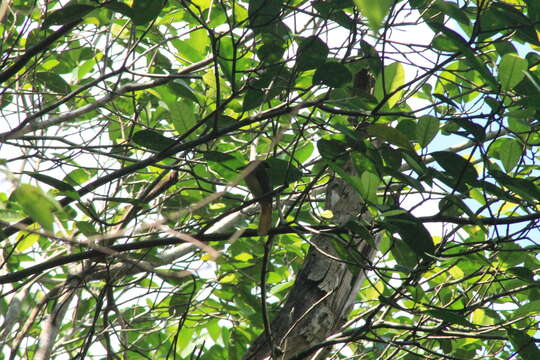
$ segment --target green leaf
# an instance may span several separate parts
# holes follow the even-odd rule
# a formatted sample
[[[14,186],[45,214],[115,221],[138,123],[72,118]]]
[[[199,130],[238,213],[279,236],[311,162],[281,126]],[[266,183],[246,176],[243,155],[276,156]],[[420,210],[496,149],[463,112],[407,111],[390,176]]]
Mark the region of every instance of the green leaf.
[[[458,188],[462,187],[462,185],[467,184],[474,186],[477,184],[478,173],[471,163],[461,156],[455,153],[447,151],[437,151],[430,154],[445,171],[445,174],[449,176],[455,180],[454,185]]]
[[[313,77],[313,84],[322,84],[326,85],[330,87],[337,88],[342,86],[351,81],[352,74],[343,64],[336,62],[326,62],[326,63],[318,67]]]
[[[24,171],[23,173],[32,177],[48,185],[61,191],[70,191],[75,192],[75,190],[72,185],[69,184],[50,176],[42,174],[35,172],[30,172]]]
[[[425,165],[422,160],[416,153],[411,151],[412,152],[403,152],[402,154],[403,158],[407,163],[410,167],[413,170],[419,175],[424,175],[428,172],[428,168]]]
[[[270,178],[271,187],[275,187],[283,185],[287,185],[291,183],[301,179],[303,175],[299,169],[294,166],[290,164],[290,162],[285,160],[271,157],[265,160],[268,166],[266,170],[268,175]]]
[[[476,217],[475,215],[458,196],[451,194],[444,196],[439,202],[438,205],[439,210],[442,215],[449,216],[453,216],[457,217],[461,215],[465,212],[468,214],[471,219],[475,219]]]
[[[481,142],[485,141],[485,129],[481,125],[477,124],[472,121],[468,119],[456,118],[452,118],[451,122],[459,125],[459,127],[465,130],[465,135],[472,135],[476,141]],[[456,130],[450,132],[462,135],[463,133]]]
[[[364,142],[358,142],[359,146],[355,149],[355,151],[350,154],[353,164],[356,169],[358,174],[362,174],[365,170],[373,173],[377,173],[379,169],[378,168],[368,154],[368,149],[364,147]]]
[[[368,20],[368,23],[371,29],[376,33],[381,26],[384,19],[388,13],[393,2],[392,0],[379,0],[375,1],[371,0],[354,0],[354,3],[362,13]]]
[[[175,347],[176,351],[180,352],[185,349],[191,344],[193,343],[195,335],[195,328],[191,328],[189,327],[183,326],[179,332]]]
[[[172,316],[181,316],[185,314],[189,309],[190,303],[192,298],[191,293],[178,291],[178,292],[172,295],[170,299],[169,306],[169,314]]]
[[[395,178],[400,181],[404,184],[406,184],[412,187],[420,192],[424,192],[425,190],[420,181],[393,168],[389,167],[384,167],[384,173],[389,175]]]
[[[383,73],[378,75],[376,80],[374,94],[378,101],[383,101],[388,94],[393,94],[388,98],[386,100],[388,107],[392,108],[396,103],[402,99],[403,89],[397,90],[399,88],[404,85],[405,77],[405,72],[402,64],[398,62],[395,62],[384,67]]]
[[[520,317],[527,316],[535,316],[539,314],[540,314],[540,300],[536,300],[528,303],[524,305],[522,305],[512,313],[511,319],[516,319]]]
[[[407,137],[409,141],[416,141],[416,131],[417,123],[410,119],[403,119],[398,122],[398,123],[395,128],[395,129],[399,131]]]
[[[360,189],[360,194],[363,199],[368,202],[372,204],[377,204],[378,202],[377,192],[378,186],[381,181],[379,177],[371,172],[365,171],[360,176],[360,183],[359,181]]]
[[[398,264],[409,272],[419,263],[420,258],[406,242],[399,238],[393,237],[392,240],[392,245],[391,252],[395,259]]]
[[[439,130],[439,120],[433,116],[426,115],[419,118],[417,126],[415,127],[416,138],[421,147],[426,147],[433,139],[437,134]]]
[[[459,51],[459,47],[455,45],[455,43],[446,36],[442,34],[435,35],[431,43],[431,46],[435,49],[442,51],[455,52]]]
[[[431,259],[429,255],[433,255],[435,247],[431,235],[422,223],[415,217],[406,211],[401,209],[400,213],[390,216],[386,216],[381,225],[391,232],[398,233],[403,241],[421,258],[427,259]]]
[[[84,221],[76,221],[75,224],[77,228],[81,231],[81,233],[88,237],[93,236],[98,234],[97,230],[94,227],[90,222]]]
[[[412,150],[412,147],[407,136],[400,131],[385,124],[374,123],[376,124],[370,124],[367,128],[367,132],[369,136],[375,137],[406,150]]]
[[[523,360],[536,360],[540,359],[540,351],[536,345],[535,340],[524,331],[515,329],[509,326],[506,330],[508,337],[514,348],[516,352],[520,355]]]
[[[534,0],[524,0],[527,5],[527,17],[533,21],[534,22],[538,23],[539,20],[540,22],[540,4],[538,1]]]
[[[193,41],[190,37],[189,39],[185,40],[180,40],[176,39],[171,41],[171,43],[178,51],[181,57],[193,62],[201,61],[204,55],[201,48],[194,46]],[[207,74],[211,74],[208,71]]]
[[[18,253],[22,253],[33,246],[35,243],[39,241],[40,236],[39,234],[31,233],[23,233],[22,235],[17,238],[17,242],[15,248]]]
[[[64,178],[64,182],[65,182],[73,186],[78,186],[89,180],[94,174],[95,176],[95,171],[93,171],[86,169],[79,168],[74,170],[67,174]]]
[[[232,84],[234,81],[234,64],[238,61],[236,57],[236,52],[233,38],[230,36],[221,36],[218,42],[217,51],[217,55],[218,63],[226,79]]]
[[[502,2],[496,2],[490,7],[490,11],[494,14],[498,21],[496,21],[499,27],[505,27],[515,32],[514,37],[524,42],[539,46],[538,36],[536,32],[535,25],[531,20],[531,19],[524,15],[522,8],[518,9],[513,5]]]
[[[534,272],[533,272],[528,268],[521,266],[515,266],[517,267],[512,267],[508,269],[508,271],[520,279],[526,282],[533,284],[537,283],[534,279]]]
[[[285,51],[285,47],[281,41],[270,41],[264,43],[258,48],[256,52],[259,59],[263,62],[271,64],[279,61],[282,57]]]
[[[479,60],[477,56],[471,48],[467,41],[458,33],[442,25],[436,23],[432,23],[431,26],[438,31],[445,35],[448,39],[454,43],[454,44],[465,57],[468,64],[482,75],[484,79],[491,87],[495,89],[498,87],[497,82],[493,75],[489,70],[486,65]]]
[[[333,163],[346,154],[346,144],[341,141],[334,139],[322,139],[317,142],[317,147],[319,152],[323,158],[327,159]]]
[[[176,144],[175,140],[164,136],[157,132],[152,130],[141,130],[134,134],[132,138],[133,142],[139,145],[152,150],[160,152]]]
[[[221,336],[221,327],[219,323],[218,319],[214,319],[210,321],[206,324],[206,328],[211,338],[216,343]]]
[[[466,14],[468,14],[460,8],[456,4],[448,1],[441,0],[437,0],[433,3],[435,7],[441,10],[445,15],[450,17],[464,25],[469,25],[470,21]]]
[[[517,55],[509,53],[503,56],[499,64],[498,69],[498,75],[501,85],[502,90],[509,90],[516,86],[518,83],[522,81],[528,68],[528,62],[524,59]]]
[[[224,179],[228,181],[235,179],[240,173],[240,169],[245,165],[243,160],[239,157],[233,156],[232,154],[215,151],[209,151],[204,153],[204,157],[210,164],[211,169],[220,175]]]
[[[357,236],[366,241],[371,246],[376,249],[377,247],[372,231],[368,228],[369,224],[365,220],[358,218],[350,218],[343,226],[349,230]]]
[[[332,247],[335,251],[338,257],[343,261],[344,261],[348,268],[351,273],[356,276],[362,269],[360,265],[365,260],[362,256],[349,242],[344,239],[338,237],[330,237]]]
[[[327,44],[315,35],[310,37],[302,39],[299,44],[296,56],[296,68],[300,71],[316,68],[324,64],[328,55],[329,51]]]
[[[248,88],[245,94],[244,99],[242,105],[242,109],[243,111],[247,111],[258,107],[264,103],[265,101],[265,95],[263,91],[259,89],[253,88]]]
[[[53,199],[48,197],[40,188],[27,184],[20,184],[14,192],[14,198],[21,206],[26,214],[30,216],[35,221],[41,225],[46,230],[53,231],[53,211],[61,209],[60,205]]]
[[[540,200],[540,189],[530,180],[522,178],[515,178],[511,177],[500,171],[489,167],[489,173],[502,185],[506,187],[524,199],[530,202],[535,202]]]
[[[471,327],[472,325],[460,312],[444,309],[431,309],[424,312],[429,315],[445,321],[452,324],[456,324],[461,325],[467,327]]]
[[[143,25],[155,19],[160,13],[166,2],[162,0],[134,0],[132,5],[133,15],[132,20],[135,25]]]
[[[303,163],[312,156],[314,150],[314,146],[312,142],[307,142],[307,143],[296,150],[294,154],[294,157],[298,164],[299,163]]]
[[[43,25],[44,29],[54,25],[62,25],[74,21],[81,19],[90,12],[97,7],[91,5],[77,4],[72,4],[70,3],[62,8],[53,12],[44,19]]]
[[[281,9],[283,1],[279,0],[249,0],[248,14],[250,27],[257,31],[261,31],[265,28],[274,23],[280,20]]]
[[[43,83],[46,87],[53,91],[61,94],[65,94],[71,92],[71,88],[69,84],[58,74],[53,72],[37,72],[35,75],[38,81]]]
[[[518,163],[523,153],[522,147],[521,143],[517,140],[512,138],[499,138],[494,141],[491,145],[488,152],[489,155],[499,159],[502,163],[506,171],[511,171]]]
[[[169,108],[172,124],[174,128],[179,134],[183,134],[190,130],[196,124],[195,109],[194,105],[192,102],[185,100],[179,100],[179,101],[172,103],[167,104]]]
[[[133,9],[126,4],[125,3],[113,0],[114,1],[109,1],[104,4],[104,7],[128,17],[131,18],[134,16]]]
[[[200,101],[198,99],[193,92],[193,91],[185,81],[177,79],[167,85],[172,92],[181,97],[191,100],[195,103],[197,103]]]
[[[204,157],[206,160],[215,162],[224,163],[228,162],[229,161],[236,161],[237,159],[235,156],[225,153],[214,151],[207,151],[209,152],[205,152]],[[232,166],[231,169],[233,169]]]

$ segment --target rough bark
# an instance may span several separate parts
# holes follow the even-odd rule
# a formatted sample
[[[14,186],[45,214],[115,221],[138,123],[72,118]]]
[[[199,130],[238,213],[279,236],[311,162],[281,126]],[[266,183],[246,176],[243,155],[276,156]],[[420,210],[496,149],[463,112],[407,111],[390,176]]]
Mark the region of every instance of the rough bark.
[[[331,244],[331,239],[323,234],[313,236],[310,250],[284,305],[273,319],[271,326],[272,342],[274,346],[274,355],[279,359],[288,359],[309,347],[315,345],[334,333],[344,324],[351,309],[355,298],[375,251],[365,240],[359,237],[352,237],[356,247],[365,260],[365,267],[355,276],[344,263],[333,259],[339,258]],[[326,208],[332,210],[337,225],[343,225],[352,217],[359,216],[363,213],[364,205],[357,192],[341,179],[336,178],[328,184]],[[269,339],[266,333],[262,333],[252,345],[244,359],[253,360],[270,359],[272,355]],[[312,354],[309,359],[316,359],[319,354]]]

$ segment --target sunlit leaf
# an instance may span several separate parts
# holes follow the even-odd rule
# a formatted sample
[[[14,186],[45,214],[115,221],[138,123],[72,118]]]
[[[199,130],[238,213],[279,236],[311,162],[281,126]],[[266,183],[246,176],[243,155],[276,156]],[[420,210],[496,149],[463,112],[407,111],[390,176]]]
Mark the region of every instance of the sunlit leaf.
[[[505,54],[502,58],[498,68],[498,76],[501,82],[501,86],[503,90],[510,90],[520,82],[525,76],[525,72],[527,71],[528,65],[527,61],[515,54]]]
[[[28,215],[45,229],[49,231],[53,231],[53,211],[61,209],[60,205],[53,199],[47,196],[40,188],[27,184],[20,184],[14,192],[14,198],[21,206],[27,215]]]
[[[378,1],[362,0],[353,0],[355,4],[360,10],[367,19],[371,29],[375,32],[380,28],[384,19],[388,13],[392,4],[392,0],[382,0]]]
[[[97,235],[98,233],[97,231],[91,223],[86,221],[77,221],[75,223],[78,229],[87,237]]]
[[[371,203],[374,204],[378,203],[377,188],[380,182],[380,178],[376,175],[370,172],[366,171],[361,174],[360,178],[360,182],[361,194],[362,198]]]
[[[522,146],[519,141],[511,138],[499,138],[494,141],[489,150],[489,154],[500,160],[507,171],[511,171],[518,163],[521,158],[522,154]]]
[[[33,246],[39,240],[40,236],[39,234],[31,233],[22,233],[20,237],[17,239],[16,246],[15,248],[17,252],[23,253],[24,252]]]
[[[385,124],[377,124],[371,124],[367,129],[367,133],[371,136],[378,138],[384,141],[386,141],[403,149],[408,150],[413,149],[409,141],[409,138],[400,131]]]
[[[402,99],[403,89],[399,88],[404,85],[405,77],[405,72],[402,64],[398,62],[395,62],[384,67],[383,73],[377,77],[375,87],[374,94],[378,101],[385,99],[388,106],[391,108],[395,105]]]
[[[465,57],[470,66],[471,66],[481,74],[486,82],[493,88],[497,86],[497,82],[493,75],[486,66],[486,65],[481,62],[480,61],[465,39],[461,35],[454,31],[442,25],[432,23],[431,26],[435,28],[447,37],[459,50]]]
[[[415,129],[416,131],[416,138],[421,147],[426,147],[430,143],[437,134],[439,130],[439,120],[432,116],[426,115],[419,118],[418,123]]]

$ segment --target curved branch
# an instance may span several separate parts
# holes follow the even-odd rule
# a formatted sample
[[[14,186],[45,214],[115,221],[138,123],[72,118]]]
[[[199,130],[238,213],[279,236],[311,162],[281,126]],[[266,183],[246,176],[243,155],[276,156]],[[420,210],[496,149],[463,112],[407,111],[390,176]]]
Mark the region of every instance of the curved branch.
[[[417,218],[422,222],[444,222],[457,224],[464,225],[476,225],[480,224],[487,225],[503,225],[514,224],[526,221],[531,221],[536,220],[540,218],[540,213],[534,213],[526,215],[512,217],[498,218],[477,218],[473,219],[469,218],[463,218],[453,217],[449,216],[437,215],[422,217]]]
[[[93,182],[83,187],[77,191],[80,198],[103,185],[109,182],[127,175],[160,161],[179,152],[191,149],[197,146],[211,141],[224,135],[256,122],[266,119],[290,113],[297,113],[300,109],[317,105],[322,100],[316,100],[309,102],[303,102],[295,106],[284,103],[253,116],[240,120],[233,124],[200,137],[188,143],[183,143],[179,142],[164,150],[145,159],[114,171],[107,175],[100,177]],[[0,242],[17,232],[22,228],[34,222],[31,218],[25,218],[17,223],[0,231]],[[58,202],[63,206],[65,206],[75,201],[72,197],[65,197]],[[210,118],[216,114],[212,113],[206,117]]]
[[[66,34],[70,31],[76,26],[82,22],[82,19],[79,19],[72,22],[66,24],[61,27],[53,33],[35,45],[28,48],[26,52],[19,57],[9,68],[4,71],[0,73],[0,83],[4,82],[10,78],[15,74],[23,67],[36,55],[41,52],[45,50],[55,41]]]
[[[25,268],[25,269],[0,276],[0,284],[10,283],[19,281],[29,276],[36,275],[53,268],[78,261],[100,257],[104,256],[104,253],[96,249],[92,249],[78,253],[64,256],[60,256],[30,267]],[[163,238],[110,246],[109,249],[115,252],[123,252],[135,250],[146,249],[158,246],[162,246],[186,243],[185,241],[177,237]],[[192,236],[203,242],[216,241],[225,241],[231,238],[233,234],[229,233],[224,233],[220,234],[209,234]],[[284,226],[270,230],[269,234],[281,234],[307,232],[307,230],[303,230],[297,227]],[[346,228],[321,226],[319,227],[315,226],[310,228],[311,232],[314,230],[326,233],[338,234],[348,232]],[[246,231],[240,236],[245,237],[259,237],[257,230],[252,229]]]

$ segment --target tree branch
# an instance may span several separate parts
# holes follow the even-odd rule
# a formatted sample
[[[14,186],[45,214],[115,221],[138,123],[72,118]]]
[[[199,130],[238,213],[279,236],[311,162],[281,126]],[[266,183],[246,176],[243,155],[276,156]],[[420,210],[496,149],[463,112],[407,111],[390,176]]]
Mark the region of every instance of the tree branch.
[[[66,34],[70,31],[76,26],[82,22],[82,19],[79,19],[72,22],[66,24],[61,27],[53,33],[35,45],[28,48],[26,52],[20,56],[18,58],[9,68],[4,71],[0,73],[0,84],[4,82],[10,78],[15,74],[23,67],[36,55],[41,52],[45,50],[55,41]]]

